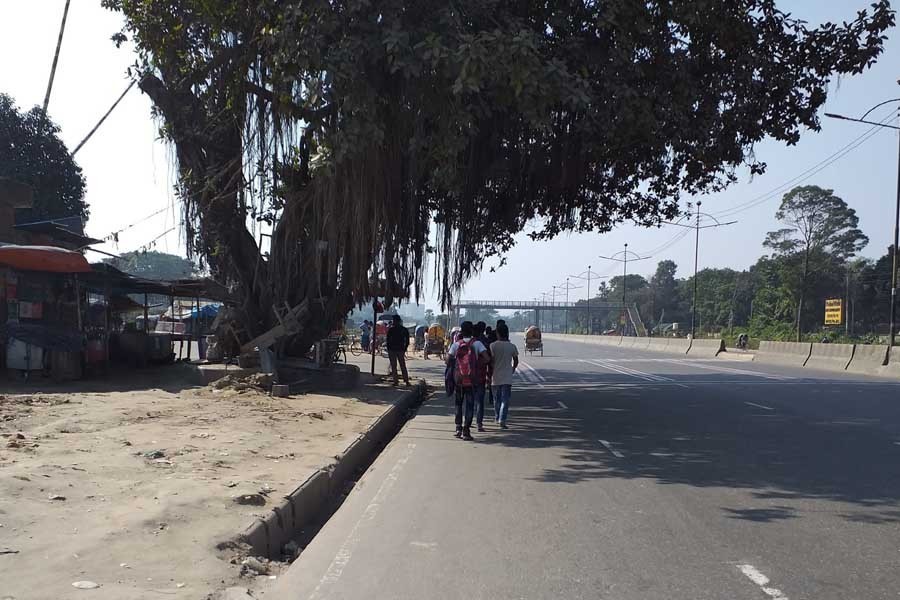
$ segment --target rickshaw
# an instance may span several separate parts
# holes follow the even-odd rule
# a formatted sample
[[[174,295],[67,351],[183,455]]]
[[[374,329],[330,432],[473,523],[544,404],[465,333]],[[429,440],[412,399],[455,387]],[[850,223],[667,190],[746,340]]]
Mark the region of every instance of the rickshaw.
[[[423,351],[425,347],[427,327],[424,325],[417,325],[414,330],[414,351]]]
[[[539,351],[542,357],[543,355],[543,346],[541,336],[541,332],[539,328],[535,326],[529,326],[525,332],[525,349],[526,353],[533,354]]]
[[[434,354],[439,355],[443,360],[445,351],[445,329],[438,323],[433,323],[428,329],[426,333],[424,352],[424,360],[428,358],[429,354]]]

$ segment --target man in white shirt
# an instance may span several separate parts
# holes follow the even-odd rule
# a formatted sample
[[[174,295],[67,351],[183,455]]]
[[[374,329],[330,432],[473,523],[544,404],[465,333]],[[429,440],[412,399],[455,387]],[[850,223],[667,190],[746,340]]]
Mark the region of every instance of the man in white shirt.
[[[498,337],[498,341],[491,343],[490,352],[493,369],[492,388],[495,401],[494,407],[496,420],[502,429],[507,429],[507,422],[511,393],[512,379],[519,362],[517,347],[509,341],[509,330],[505,323],[499,323],[496,330]]]
[[[452,364],[455,372],[456,384],[455,396],[456,408],[456,437],[472,441],[471,426],[474,414],[475,398],[479,386],[483,389],[486,372],[486,364],[488,360],[488,350],[481,342],[474,338],[474,328],[471,321],[466,321],[461,324],[460,338],[450,346],[446,360],[448,365]],[[462,367],[455,361],[461,346],[475,353],[475,371],[471,381],[464,385],[460,382],[458,374]]]

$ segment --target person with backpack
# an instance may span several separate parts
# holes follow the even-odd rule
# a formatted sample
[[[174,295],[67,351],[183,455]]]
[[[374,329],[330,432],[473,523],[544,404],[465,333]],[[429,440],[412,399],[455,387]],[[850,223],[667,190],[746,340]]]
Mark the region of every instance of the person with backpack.
[[[456,414],[455,418],[456,430],[456,437],[472,441],[471,429],[474,413],[477,391],[480,385],[483,403],[484,373],[488,360],[488,349],[476,338],[472,321],[466,321],[461,324],[459,339],[450,346],[447,357],[447,364],[453,366],[455,389]],[[483,430],[483,426],[478,429]]]
[[[493,370],[493,379],[492,383],[495,399],[495,418],[501,429],[507,429],[507,421],[511,397],[511,389],[513,376],[518,366],[518,354],[517,347],[509,341],[509,330],[505,323],[497,325],[498,340],[492,343],[490,348]]]

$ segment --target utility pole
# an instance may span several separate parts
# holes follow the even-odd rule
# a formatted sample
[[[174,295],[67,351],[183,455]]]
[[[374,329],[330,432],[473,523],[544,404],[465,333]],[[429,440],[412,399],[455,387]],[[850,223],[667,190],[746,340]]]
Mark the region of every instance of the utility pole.
[[[645,260],[651,257],[642,257],[636,253],[628,251],[628,244],[625,242],[623,251],[614,254],[610,256],[600,256],[600,258],[621,262],[623,263],[623,289],[622,293],[623,313],[623,335],[626,335],[627,331],[629,312],[627,306],[627,268],[629,252],[633,257],[633,261]],[[616,258],[621,254],[623,258]]]
[[[890,314],[889,325],[889,356],[892,355],[896,334],[896,309],[898,290],[898,245],[900,245],[900,138],[898,138],[898,157],[897,182],[893,239],[891,286]],[[858,119],[831,113],[824,113],[828,117],[843,120],[858,122],[889,129],[900,130],[900,126],[887,125],[883,123],[865,120],[870,113],[881,106],[894,102],[900,102],[900,98],[894,98],[877,104],[864,113],[862,117]],[[897,114],[900,116],[900,109]]]
[[[565,333],[569,333],[568,323],[569,305],[569,291],[573,289],[580,289],[580,286],[575,286],[571,285],[569,276],[566,279],[564,288],[566,292],[565,309]],[[557,287],[563,287],[562,285]]]
[[[693,287],[691,330],[691,339],[696,338],[696,322],[698,298],[698,275],[699,253],[699,233],[701,229],[719,227],[733,224],[738,221],[732,221],[723,223],[718,221],[715,217],[706,213],[702,213],[700,209],[702,202],[698,200],[697,204],[695,225],[678,222],[665,222],[665,224],[691,228],[695,229],[695,263]],[[700,224],[702,216],[712,219],[714,223],[702,227]]]
[[[591,265],[589,265],[587,271],[577,275],[572,275],[569,277],[587,281],[587,290],[586,299],[587,305],[586,309],[587,317],[587,332],[589,336],[593,331],[592,325],[591,312],[591,295],[590,295],[592,275],[596,274],[591,271]]]
[[[551,317],[550,328],[551,332],[554,331],[555,325],[555,312],[553,308],[555,306],[556,296],[556,292],[557,286],[553,284],[552,288],[551,305]]]

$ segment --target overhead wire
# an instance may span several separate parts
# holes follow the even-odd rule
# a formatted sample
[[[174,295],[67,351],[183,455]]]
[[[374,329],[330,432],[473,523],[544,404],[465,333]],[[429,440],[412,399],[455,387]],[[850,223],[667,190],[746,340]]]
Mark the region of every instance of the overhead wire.
[[[879,133],[883,128],[876,125],[871,127],[859,136],[855,138],[835,152],[783,183],[767,192],[749,200],[712,214],[716,217],[728,217],[745,211],[773,199],[789,188],[810,178],[845,156]],[[892,119],[895,111],[892,111],[878,122],[883,124]]]

